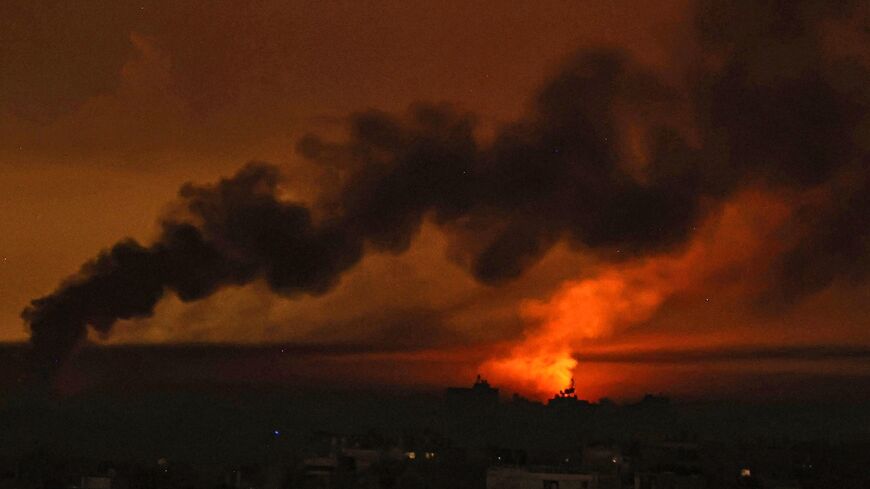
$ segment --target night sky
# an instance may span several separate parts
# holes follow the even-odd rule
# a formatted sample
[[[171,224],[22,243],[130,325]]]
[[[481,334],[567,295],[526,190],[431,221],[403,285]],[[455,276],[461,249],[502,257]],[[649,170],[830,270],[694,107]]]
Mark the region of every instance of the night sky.
[[[187,2],[151,1],[38,2],[13,0],[0,4],[0,339],[27,352],[26,368],[68,393],[104,381],[305,385],[319,382],[425,390],[470,382],[478,371],[505,390],[543,399],[575,380],[581,398],[629,398],[656,391],[687,398],[851,398],[870,382],[870,10],[865,2],[633,1],[583,2]]]

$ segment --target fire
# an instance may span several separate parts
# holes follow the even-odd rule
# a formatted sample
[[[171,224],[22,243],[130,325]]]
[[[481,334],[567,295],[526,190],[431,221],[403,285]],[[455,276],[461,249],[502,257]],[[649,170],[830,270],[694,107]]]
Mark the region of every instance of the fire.
[[[526,301],[519,307],[522,316],[531,326],[522,340],[508,347],[506,353],[490,358],[481,366],[481,370],[494,380],[529,395],[540,398],[551,395],[567,385],[574,376],[578,379],[578,391],[583,394],[583,387],[598,383],[599,379],[585,379],[574,354],[585,341],[608,337],[623,329],[650,319],[665,301],[677,294],[691,294],[713,277],[741,267],[751,266],[762,254],[770,252],[770,237],[789,214],[788,207],[779,199],[757,192],[747,192],[726,206],[722,211],[699,228],[688,246],[678,253],[651,257],[609,267],[596,276],[563,283],[550,299],[543,301]]]
[[[555,392],[568,384],[578,363],[573,354],[574,349],[585,340],[609,336],[618,328],[648,319],[668,296],[681,285],[681,260],[653,259],[639,264],[606,271],[597,277],[565,283],[551,299],[545,302],[527,301],[521,307],[522,314],[528,321],[541,325],[522,342],[512,347],[507,357],[490,360],[481,368],[492,377],[502,379],[524,392],[532,393],[537,396]]]

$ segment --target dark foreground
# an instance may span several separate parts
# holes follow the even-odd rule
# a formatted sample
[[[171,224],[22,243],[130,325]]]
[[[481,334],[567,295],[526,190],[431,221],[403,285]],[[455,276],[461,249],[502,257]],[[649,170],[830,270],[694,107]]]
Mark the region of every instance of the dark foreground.
[[[19,389],[3,396],[0,411],[0,488],[268,488],[316,487],[453,488],[644,488],[693,487],[870,488],[870,404],[802,403],[798,404],[680,403],[653,396],[632,404],[589,403],[571,398],[543,404],[516,398],[507,401],[472,389],[457,390],[446,396],[319,389],[183,389],[177,388],[124,394],[92,392],[63,397]]]

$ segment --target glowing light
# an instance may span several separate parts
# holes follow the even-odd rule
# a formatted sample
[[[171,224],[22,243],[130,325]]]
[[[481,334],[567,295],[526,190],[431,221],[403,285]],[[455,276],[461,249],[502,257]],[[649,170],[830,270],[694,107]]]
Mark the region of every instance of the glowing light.
[[[538,398],[550,397],[570,382],[573,377],[577,378],[577,392],[580,397],[590,394],[585,388],[596,379],[584,378],[582,371],[576,372],[579,363],[574,354],[585,341],[607,337],[624,328],[650,319],[665,300],[678,293],[689,293],[709,278],[737,266],[750,266],[762,251],[770,252],[768,237],[788,215],[789,209],[771,196],[749,192],[738,198],[697,230],[689,246],[678,253],[629,262],[602,270],[597,276],[565,282],[548,301],[527,301],[521,305],[521,314],[530,326],[524,338],[484,363],[480,369],[497,383]]]
[[[578,363],[573,354],[574,348],[583,341],[612,334],[616,327],[648,319],[679,282],[669,268],[671,264],[655,261],[628,268],[609,271],[596,278],[566,283],[552,299],[546,302],[527,302],[523,307],[523,314],[531,321],[543,324],[540,328],[511,350],[508,356],[488,362],[482,369],[501,379],[507,379],[521,390],[547,397],[570,383]]]

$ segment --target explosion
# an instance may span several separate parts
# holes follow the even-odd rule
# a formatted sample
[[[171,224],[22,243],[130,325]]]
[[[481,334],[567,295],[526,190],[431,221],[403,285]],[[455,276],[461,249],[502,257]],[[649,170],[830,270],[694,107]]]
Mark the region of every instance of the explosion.
[[[575,353],[584,342],[610,336],[619,331],[650,319],[664,302],[677,294],[692,295],[708,281],[725,272],[750,266],[773,253],[770,241],[790,213],[790,207],[779,198],[759,192],[745,192],[723,207],[721,212],[700,226],[690,244],[681,252],[624,263],[601,271],[597,276],[569,281],[563,284],[549,300],[541,301],[528,300],[520,305],[521,314],[531,326],[521,341],[509,347],[506,354],[489,359],[479,368],[491,378],[518,391],[539,398],[551,395],[567,385],[576,376],[579,393],[594,383],[594,379],[585,378]],[[752,288],[753,284],[742,282],[737,286],[744,289]]]

